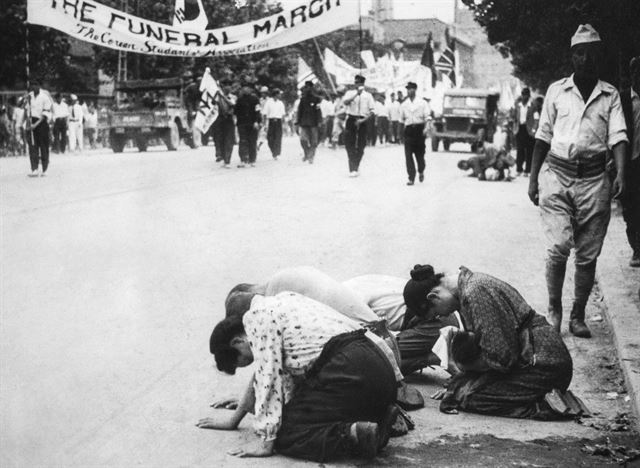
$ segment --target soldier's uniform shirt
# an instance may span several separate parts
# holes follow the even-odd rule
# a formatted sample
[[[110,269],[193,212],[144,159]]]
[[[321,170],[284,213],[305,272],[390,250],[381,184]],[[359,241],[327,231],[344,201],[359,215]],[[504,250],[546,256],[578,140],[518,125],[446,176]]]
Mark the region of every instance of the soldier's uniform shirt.
[[[541,169],[539,179],[539,204],[546,241],[547,259],[554,262],[566,262],[572,247],[575,247],[575,265],[587,265],[595,261],[600,253],[610,218],[611,200],[611,183],[606,171],[587,177],[580,177],[550,165],[549,158],[557,158],[571,162],[588,162],[619,143],[627,141],[626,127],[619,94],[613,86],[603,81],[597,82],[586,104],[571,76],[551,84],[546,94],[536,138],[550,144],[550,153]]]
[[[599,80],[594,88],[588,101],[585,104],[572,76],[553,83],[549,88],[544,101],[536,138],[550,144],[552,154],[556,157],[571,160],[578,158],[585,159],[613,148],[617,144],[627,140],[626,127],[619,92],[610,84]]]

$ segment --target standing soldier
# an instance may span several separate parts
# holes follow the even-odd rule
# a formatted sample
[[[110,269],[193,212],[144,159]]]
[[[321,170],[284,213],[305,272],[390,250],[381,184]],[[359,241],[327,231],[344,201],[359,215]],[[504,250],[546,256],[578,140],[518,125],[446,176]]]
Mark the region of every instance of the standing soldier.
[[[25,113],[26,125],[26,137],[29,149],[29,153],[31,166],[31,177],[37,177],[39,174],[39,162],[42,161],[42,167],[40,175],[44,176],[47,170],[49,162],[49,131],[50,133],[49,121],[52,117],[52,103],[49,97],[45,93],[40,90],[39,84],[33,83],[28,97],[27,108]]]
[[[629,266],[640,267],[640,55],[631,60],[630,66],[631,84],[630,88],[624,90],[621,94],[622,105],[627,125],[627,131],[630,142],[629,147],[626,186],[626,192],[622,200],[623,216],[627,226],[626,230],[629,243],[633,251]]]
[[[404,147],[407,173],[408,177],[407,185],[414,185],[416,173],[416,167],[414,163],[414,156],[417,163],[417,168],[420,182],[424,182],[425,158],[425,136],[426,129],[425,125],[430,116],[430,110],[426,101],[416,97],[417,84],[413,82],[409,82],[406,87],[408,96],[401,105],[400,114],[400,120],[404,125]]]
[[[364,89],[365,78],[360,75],[356,75],[354,80],[356,89],[348,91],[344,97],[343,102],[346,107],[347,117],[344,133],[344,141],[348,156],[349,164],[350,177],[357,177],[359,174],[359,166],[363,156],[367,137],[367,124],[368,120],[374,118],[374,114],[375,104],[372,95]]]
[[[601,55],[601,40],[595,29],[589,24],[580,26],[571,40],[571,56],[574,74],[552,84],[546,93],[537,133],[528,195],[533,203],[540,206],[542,222],[547,243],[546,266],[546,279],[549,298],[549,320],[559,333],[562,319],[562,293],[567,261],[571,248],[575,248],[575,281],[574,300],[570,318],[570,332],[578,337],[590,338],[591,333],[585,323],[585,308],[594,283],[597,258],[600,253],[610,217],[611,201],[611,183],[605,169],[608,149],[613,151],[617,172],[613,185],[613,197],[619,197],[624,192],[626,144],[625,123],[619,94],[613,86],[598,79],[598,66]]]
[[[257,155],[257,140],[260,127],[261,117],[261,113],[259,100],[255,95],[252,88],[246,83],[242,88],[234,108],[239,140],[239,147],[238,149],[241,162],[237,167],[245,167],[247,163],[254,168]]]

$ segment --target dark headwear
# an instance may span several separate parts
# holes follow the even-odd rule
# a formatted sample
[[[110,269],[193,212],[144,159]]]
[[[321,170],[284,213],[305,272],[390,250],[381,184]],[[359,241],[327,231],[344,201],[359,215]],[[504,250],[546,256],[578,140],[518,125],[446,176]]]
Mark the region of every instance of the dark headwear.
[[[429,292],[440,283],[443,274],[435,274],[433,267],[430,265],[422,265],[416,264],[410,273],[411,278],[405,286],[403,294],[408,313],[419,316],[425,316],[428,310],[428,302],[426,297]]]
[[[358,84],[364,84],[366,80],[364,76],[357,74],[359,75],[355,75],[354,81]]]
[[[313,87],[314,85],[313,81],[305,81],[304,86],[306,88]]]
[[[408,82],[406,86],[406,89],[417,89],[417,84],[414,82]]]

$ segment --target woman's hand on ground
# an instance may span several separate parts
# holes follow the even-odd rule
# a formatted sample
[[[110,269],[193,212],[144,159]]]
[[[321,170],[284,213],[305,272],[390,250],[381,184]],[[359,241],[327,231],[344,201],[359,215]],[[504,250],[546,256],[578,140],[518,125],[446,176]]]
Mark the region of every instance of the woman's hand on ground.
[[[236,448],[229,451],[227,453],[234,456],[242,458],[245,457],[265,457],[273,455],[274,445],[274,441],[265,441],[261,439],[257,439],[252,441],[241,447]]]
[[[227,397],[229,398],[224,398],[213,402],[210,407],[218,409],[222,409],[233,410],[237,409],[239,401],[238,398],[232,397]]]
[[[205,418],[200,420],[196,425],[198,427],[204,429],[230,430],[234,430],[237,428],[237,424],[234,422],[233,413],[229,413],[228,411],[222,411],[218,410],[220,411],[216,411],[212,417]]]

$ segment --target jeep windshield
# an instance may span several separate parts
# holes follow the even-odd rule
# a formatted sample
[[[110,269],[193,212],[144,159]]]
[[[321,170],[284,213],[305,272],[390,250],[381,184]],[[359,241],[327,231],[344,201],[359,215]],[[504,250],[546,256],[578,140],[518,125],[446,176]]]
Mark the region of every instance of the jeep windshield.
[[[444,103],[444,108],[454,108],[477,109],[484,110],[486,105],[486,97],[464,96],[445,96]]]
[[[168,101],[173,102],[179,99],[177,90],[166,90],[162,92],[151,90],[127,90],[123,91],[119,91],[119,96],[117,110],[157,110],[166,109]]]

